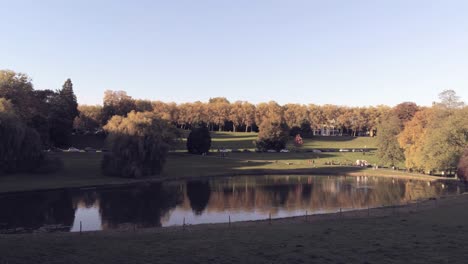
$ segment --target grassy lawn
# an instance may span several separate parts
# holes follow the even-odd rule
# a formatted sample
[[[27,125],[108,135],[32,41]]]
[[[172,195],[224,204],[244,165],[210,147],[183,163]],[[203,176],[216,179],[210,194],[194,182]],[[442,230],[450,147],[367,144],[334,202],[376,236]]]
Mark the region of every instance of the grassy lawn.
[[[312,149],[334,149],[347,148],[351,149],[376,148],[376,138],[366,137],[340,137],[318,136],[311,138],[303,138],[304,143],[301,149],[303,150]],[[245,149],[254,150],[255,148],[254,141],[257,139],[258,133],[228,132],[211,132],[212,140],[211,150],[215,150],[223,148],[230,149]],[[76,135],[72,137],[72,146],[82,149],[86,147],[92,147],[96,149],[102,149],[104,145],[104,139],[93,135]],[[181,143],[175,149],[179,151],[186,151],[185,142],[184,138]],[[287,146],[288,149],[294,149],[293,138],[291,138]],[[184,131],[183,136],[188,137],[188,131]]]
[[[71,233],[0,235],[0,263],[16,264],[25,263],[180,263],[419,263],[465,263],[468,258],[466,243],[468,239],[467,211],[468,195],[463,195],[455,198],[447,198],[436,202],[432,201],[398,209],[372,209],[368,218],[367,211],[343,213],[343,217],[335,216],[318,216],[307,220],[303,217],[299,218],[276,220],[270,225],[267,221],[259,222],[235,223],[230,226],[226,224],[190,226],[184,231],[181,227],[164,229],[153,229],[121,232],[113,231],[107,232]]]
[[[386,170],[375,170],[352,166],[356,160],[366,160],[371,164],[379,164],[374,150],[365,153],[361,152],[329,152],[319,153],[305,152],[309,148],[316,148],[320,149],[329,148],[361,148],[365,146],[369,148],[375,147],[375,139],[367,137],[315,137],[311,139],[306,139],[303,147],[298,152],[282,153],[257,153],[253,152],[227,153],[227,157],[220,157],[220,153],[216,152],[217,148],[242,149],[254,149],[253,141],[258,137],[256,133],[213,132],[212,147],[214,151],[207,156],[195,156],[186,154],[182,142],[177,151],[169,155],[167,163],[161,176],[152,179],[160,180],[227,175],[284,174],[321,174],[340,175],[358,173],[371,175],[383,175],[400,176],[406,173]],[[63,170],[56,173],[46,174],[19,174],[0,177],[0,192],[20,191],[67,187],[91,186],[96,185],[133,183],[141,180],[126,179],[109,177],[102,175],[100,168],[102,153],[54,153],[63,159],[65,165]],[[99,149],[103,142],[94,136],[80,136],[73,139],[77,146],[83,148],[89,144]],[[416,177],[425,177],[420,175]]]
[[[404,172],[385,170],[379,170],[343,165],[352,163],[357,159],[364,159],[374,164],[377,160],[373,152],[365,153],[342,152],[322,153],[228,153],[227,157],[221,158],[218,153],[213,153],[207,156],[199,156],[182,153],[170,153],[162,175],[149,179],[156,180],[164,180],[214,176],[270,174],[325,174],[336,175],[355,174],[403,176]],[[0,192],[22,191],[53,188],[86,186],[110,184],[121,184],[138,182],[138,180],[102,176],[100,168],[102,153],[55,153],[64,160],[64,170],[49,174],[21,174],[9,175],[0,177]],[[329,162],[335,165],[324,165]],[[425,177],[420,174],[414,177]]]

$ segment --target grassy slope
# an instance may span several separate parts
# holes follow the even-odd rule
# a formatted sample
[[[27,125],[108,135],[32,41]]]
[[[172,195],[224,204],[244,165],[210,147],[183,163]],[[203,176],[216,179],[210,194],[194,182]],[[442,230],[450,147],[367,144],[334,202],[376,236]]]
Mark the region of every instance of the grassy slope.
[[[287,219],[275,221],[270,225],[266,222],[234,223],[230,228],[227,224],[194,226],[185,231],[179,228],[141,230],[136,232],[91,232],[80,235],[76,233],[42,234],[0,235],[0,263],[194,263],[465,263],[468,258],[468,251],[465,246],[468,239],[467,211],[468,195],[450,198],[436,202],[430,201],[422,205],[399,209],[396,215],[393,209],[372,209],[370,215],[387,215],[379,217],[367,217],[367,211],[345,213],[341,220],[338,216],[326,217],[317,217],[306,222],[304,218]],[[359,217],[352,220],[352,216]]]

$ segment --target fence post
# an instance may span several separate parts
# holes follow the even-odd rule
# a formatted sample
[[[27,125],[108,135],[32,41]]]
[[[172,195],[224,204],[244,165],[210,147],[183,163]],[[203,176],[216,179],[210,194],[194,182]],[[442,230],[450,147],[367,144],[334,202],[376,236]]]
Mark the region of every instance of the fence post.
[[[231,226],[231,218],[229,214],[229,226]]]
[[[185,220],[185,216],[183,219],[183,230],[185,230],[185,225],[186,227]]]

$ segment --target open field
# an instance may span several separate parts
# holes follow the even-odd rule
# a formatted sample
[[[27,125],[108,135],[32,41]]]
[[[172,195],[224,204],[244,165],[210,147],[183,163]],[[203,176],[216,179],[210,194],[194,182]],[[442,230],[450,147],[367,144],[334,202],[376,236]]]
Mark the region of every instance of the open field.
[[[133,183],[141,181],[178,179],[215,176],[274,174],[312,174],[347,175],[358,174],[396,176],[409,175],[403,172],[381,169],[376,170],[353,166],[343,166],[357,159],[366,159],[371,163],[377,162],[373,152],[366,153],[340,152],[333,152],[329,153],[227,153],[227,157],[220,157],[218,152],[205,156],[200,156],[181,153],[171,153],[161,176],[141,180],[107,177],[101,174],[100,163],[103,153],[53,153],[64,160],[64,170],[55,173],[45,174],[23,174],[5,175],[0,177],[0,192],[22,191],[57,188]],[[435,179],[437,178],[413,174],[413,177]],[[324,165],[333,162],[334,165]]]
[[[69,233],[0,235],[0,263],[16,264],[25,263],[289,263],[458,263],[466,263],[468,256],[466,245],[468,238],[468,226],[466,220],[468,216],[468,194],[399,208],[386,208],[349,212],[343,214],[310,216],[275,220],[270,224],[266,221],[232,223],[231,226],[224,224],[189,226],[184,231],[182,227],[162,229],[144,229],[136,231],[113,231],[80,233]]]
[[[300,150],[313,149],[335,149],[346,148],[353,149],[376,148],[376,138],[368,137],[352,137],[346,136],[340,137],[320,136],[316,136],[312,138],[303,138],[304,143]],[[228,132],[211,132],[212,140],[211,150],[215,150],[223,148],[230,149],[247,149],[251,150],[255,149],[254,141],[257,139],[258,133]],[[92,147],[96,149],[101,149],[104,145],[103,138],[92,135],[77,135],[72,137],[72,146],[82,149],[86,147]],[[185,139],[175,148],[179,151],[186,151],[185,143]],[[294,149],[293,138],[290,138],[290,141],[287,147],[289,149]],[[188,131],[183,131],[183,136],[188,137]]]

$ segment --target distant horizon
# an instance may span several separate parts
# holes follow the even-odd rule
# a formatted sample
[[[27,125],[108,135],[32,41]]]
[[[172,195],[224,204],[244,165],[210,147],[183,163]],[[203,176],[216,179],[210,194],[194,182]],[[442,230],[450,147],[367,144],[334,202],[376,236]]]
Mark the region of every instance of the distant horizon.
[[[468,33],[467,1],[459,0],[438,1],[434,0],[352,1],[290,1],[242,0],[231,2],[210,0],[192,1],[158,1],[142,0],[137,2],[93,1],[65,2],[57,0],[31,1],[19,0],[3,4],[4,10],[0,22],[5,25],[2,33],[8,41],[0,41],[0,69],[9,69],[30,75],[36,89],[59,89],[67,78],[72,78],[79,104],[101,104],[104,90],[123,90],[134,98],[181,103],[207,100],[211,97],[225,97],[231,101],[267,102],[273,100],[282,105],[289,103],[322,105],[327,104],[354,106],[387,105],[391,106],[408,101],[427,107],[438,100],[438,93],[448,89],[455,90],[464,102],[468,102]]]

